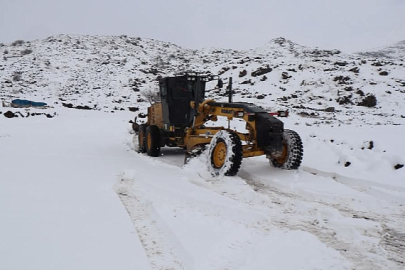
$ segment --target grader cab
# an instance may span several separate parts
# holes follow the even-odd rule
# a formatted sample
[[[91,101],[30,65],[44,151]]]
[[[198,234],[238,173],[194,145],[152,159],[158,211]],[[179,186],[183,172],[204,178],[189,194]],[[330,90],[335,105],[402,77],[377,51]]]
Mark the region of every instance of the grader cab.
[[[292,130],[284,129],[284,123],[274,116],[287,116],[288,112],[271,113],[251,103],[239,102],[232,102],[232,82],[231,77],[228,84],[229,102],[217,102],[213,100],[204,100],[206,83],[214,78],[209,76],[190,74],[164,78],[159,81],[160,102],[156,102],[148,108],[147,123],[139,125],[138,135],[139,151],[155,157],[159,156],[161,147],[179,147],[186,150],[186,157],[191,157],[199,154],[207,150],[207,162],[208,168],[214,176],[225,175],[236,175],[240,167],[243,158],[265,155],[273,166],[285,169],[296,169],[300,166],[303,154],[302,142],[298,134]],[[241,119],[246,122],[246,132],[242,132],[221,126],[208,126],[207,122],[216,122],[219,117],[225,117],[226,120]],[[223,86],[222,80],[218,79],[218,88]]]

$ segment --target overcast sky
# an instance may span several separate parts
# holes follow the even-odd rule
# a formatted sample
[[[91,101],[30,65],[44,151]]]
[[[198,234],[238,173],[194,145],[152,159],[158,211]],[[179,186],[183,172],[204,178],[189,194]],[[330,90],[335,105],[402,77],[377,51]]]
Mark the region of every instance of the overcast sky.
[[[0,42],[9,43],[18,39],[28,40],[39,39],[58,34],[122,35],[137,36],[171,42],[181,46],[196,49],[204,47],[217,47],[237,49],[248,49],[261,46],[273,38],[284,37],[302,45],[323,48],[336,48],[348,52],[358,51],[392,44],[405,39],[405,0],[198,0],[141,0],[0,0]]]

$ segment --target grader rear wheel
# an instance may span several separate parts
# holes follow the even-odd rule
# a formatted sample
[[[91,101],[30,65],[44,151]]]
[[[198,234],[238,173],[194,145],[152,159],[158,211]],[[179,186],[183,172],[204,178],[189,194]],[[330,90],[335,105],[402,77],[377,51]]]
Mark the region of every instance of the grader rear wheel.
[[[146,127],[146,140],[145,145],[146,151],[149,156],[157,157],[159,155],[160,151],[159,136],[160,136],[159,129],[157,126],[153,125]]]
[[[283,144],[283,148],[281,154],[277,156],[268,156],[271,165],[274,167],[280,168],[288,170],[294,170],[299,168],[301,164],[303,156],[303,148],[302,141],[300,137],[296,132],[291,130],[285,129],[283,136],[284,137]]]
[[[145,139],[145,134],[147,126],[146,124],[142,124],[139,126],[138,133],[138,150],[140,153],[144,153],[146,152]]]

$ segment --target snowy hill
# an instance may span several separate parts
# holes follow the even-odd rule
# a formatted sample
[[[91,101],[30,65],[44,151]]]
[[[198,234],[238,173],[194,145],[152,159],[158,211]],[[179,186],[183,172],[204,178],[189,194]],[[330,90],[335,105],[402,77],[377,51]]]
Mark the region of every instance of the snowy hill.
[[[405,40],[403,40],[391,46],[389,46],[365,52],[361,52],[357,54],[368,57],[382,58],[395,59],[402,59],[402,61],[405,57]]]
[[[62,35],[30,42],[18,41],[0,47],[0,53],[3,57],[0,67],[0,99],[25,98],[39,99],[53,104],[70,103],[75,106],[80,105],[99,110],[117,110],[135,106],[143,106],[141,91],[156,88],[157,77],[171,75],[186,71],[196,71],[205,73],[220,74],[223,78],[234,77],[234,87],[237,99],[253,102],[268,108],[292,108],[295,113],[316,118],[316,122],[335,122],[334,111],[346,116],[340,121],[360,123],[400,124],[404,122],[405,108],[401,105],[405,98],[404,58],[387,59],[358,55],[345,55],[337,50],[323,50],[303,47],[283,38],[277,38],[260,47],[246,51],[237,51],[229,49],[206,49],[198,51],[186,49],[169,43],[153,40],[123,36],[113,37],[73,36]],[[213,93],[209,96],[217,98],[219,93]]]
[[[404,58],[393,55],[389,58],[368,54],[344,54],[339,51],[305,47],[283,38],[274,39],[260,47],[245,51],[226,49],[189,50],[166,42],[126,36],[106,37],[61,35],[34,41],[17,41],[11,44],[0,44],[0,99],[6,104],[16,97],[47,102],[51,107],[46,109],[0,107],[0,269],[22,270],[27,269],[101,269],[282,269],[347,269],[380,270],[405,269],[405,143],[405,81]],[[214,178],[207,172],[207,158],[204,154],[184,165],[184,150],[164,147],[159,157],[153,158],[137,152],[137,138],[128,122],[149,105],[141,91],[157,90],[157,77],[190,71],[220,74],[226,84],[226,78],[233,77],[234,100],[251,102],[272,110],[290,109],[290,117],[282,119],[286,128],[295,130],[301,137],[304,145],[304,158],[299,170],[287,171],[271,167],[265,156],[243,159],[238,176]],[[208,86],[207,96],[219,100],[227,100],[226,94],[212,85]],[[4,117],[7,111],[17,114],[14,118]],[[236,120],[232,127],[242,124]]]

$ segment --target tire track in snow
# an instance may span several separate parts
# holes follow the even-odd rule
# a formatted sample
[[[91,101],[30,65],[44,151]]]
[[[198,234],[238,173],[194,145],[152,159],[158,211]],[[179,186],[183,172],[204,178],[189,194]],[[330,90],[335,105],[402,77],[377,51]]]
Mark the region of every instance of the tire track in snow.
[[[330,178],[337,182],[347,186],[355,190],[386,201],[392,203],[396,203],[405,204],[405,188],[397,187],[395,186],[385,185],[371,181],[349,177],[344,176],[334,172],[325,172],[314,168],[308,167],[302,167],[301,169],[304,171],[312,174]]]
[[[383,230],[381,237],[381,243],[388,252],[390,259],[405,267],[405,229],[405,211],[403,207],[398,213],[391,213],[390,215],[377,213],[367,213],[356,215],[359,218],[370,219],[381,223]],[[332,172],[326,172],[310,167],[303,167],[303,170],[312,174],[330,178],[337,182],[345,185],[353,189],[371,196],[388,202],[399,207],[404,206],[405,202],[405,188],[398,187],[389,185],[385,185],[371,181],[356,178],[348,177]],[[401,228],[403,232],[401,232],[396,228]]]
[[[130,171],[127,171],[121,174],[115,187],[116,192],[129,215],[141,242],[150,261],[152,269],[167,270],[187,269],[173,251],[174,248],[170,245],[170,241],[167,240],[158,223],[156,220],[156,216],[152,217],[154,211],[152,206],[138,190],[134,188],[135,182],[133,177],[134,173]]]
[[[403,243],[404,239],[402,234],[388,225],[396,219],[395,214],[391,219],[387,219],[385,214],[372,213],[355,210],[335,202],[328,202],[320,197],[297,194],[279,188],[267,186],[260,181],[260,174],[257,178],[255,173],[241,169],[238,175],[256,192],[265,196],[270,199],[269,203],[264,206],[271,209],[282,207],[283,211],[283,217],[272,217],[270,224],[264,221],[252,226],[263,231],[269,231],[272,226],[294,230],[306,231],[318,237],[318,239],[328,246],[340,252],[345,258],[356,266],[355,269],[365,269],[369,270],[378,269],[402,269],[403,265]],[[317,208],[335,209],[344,216],[351,219],[372,224],[374,222],[380,224],[383,229],[379,230],[364,231],[356,229],[362,235],[369,240],[364,242],[360,245],[355,245],[348,239],[342,239],[338,237],[334,228],[324,224],[319,223],[315,215],[321,211]],[[356,186],[350,183],[350,179],[342,179],[338,174],[322,174],[316,169],[304,167],[302,170],[315,176],[331,178],[336,182],[343,184],[355,190],[381,199],[388,198],[387,202],[392,202],[387,195],[376,192],[370,194],[365,191],[368,190],[361,185]],[[242,200],[230,192],[224,191],[218,191],[213,185],[212,189],[208,186],[216,184],[211,180],[207,180],[206,184],[203,185],[193,182],[192,183],[202,188],[208,189],[239,202],[247,204],[253,207],[263,206],[264,205],[258,205],[254,202],[247,202]],[[307,217],[295,210],[295,205],[303,202],[311,205],[314,210],[314,214]],[[170,157],[163,158],[160,160],[173,166],[182,167],[178,164],[174,164]],[[291,216],[298,217],[299,222],[289,220]],[[380,189],[387,188],[383,184]],[[368,253],[368,257],[363,255]],[[340,178],[337,180],[332,177]],[[373,239],[377,241],[369,241]]]
[[[263,204],[259,205],[254,202],[246,201],[233,194],[230,192],[219,191],[212,187],[212,190],[218,193],[241,203],[245,203],[251,207],[266,207],[270,209],[282,208],[283,212],[283,215],[272,216],[264,221],[247,225],[265,232],[271,231],[275,227],[282,229],[288,229],[294,231],[305,231],[318,237],[319,240],[328,246],[340,252],[342,256],[355,265],[356,265],[356,269],[373,270],[382,269],[381,266],[374,266],[378,265],[373,261],[363,257],[361,252],[351,247],[350,243],[346,243],[337,239],[334,231],[326,227],[322,227],[314,220],[307,219],[303,218],[298,221],[295,219],[291,222],[291,216],[297,217],[301,214],[294,212],[294,200],[301,200],[300,196],[275,189],[266,187],[265,185],[248,177],[246,173],[240,172],[239,176],[243,182],[244,181],[257,193],[263,195],[269,199],[269,204]],[[198,186],[211,190],[209,187],[199,184]],[[211,181],[206,180],[207,183],[216,184]],[[359,263],[359,258],[363,259]]]
[[[376,238],[379,240],[377,244],[363,242],[362,245],[357,247],[350,242],[341,240],[336,237],[336,233],[333,229],[322,226],[316,221],[307,220],[303,217],[298,224],[291,224],[287,219],[283,221],[277,221],[279,226],[285,226],[293,230],[304,230],[317,236],[321,241],[339,251],[345,257],[355,264],[357,269],[403,269],[404,265],[405,243],[405,234],[399,232],[391,227],[391,225],[400,222],[399,228],[403,228],[403,224],[404,214],[393,214],[389,219],[387,215],[378,213],[362,212],[337,204],[333,204],[325,201],[320,198],[314,201],[313,198],[309,198],[273,187],[266,186],[265,184],[255,179],[254,175],[242,170],[239,175],[250,186],[257,192],[265,195],[272,199],[277,198],[278,204],[282,205],[283,208],[288,209],[284,212],[288,215],[300,216],[300,214],[293,210],[294,200],[301,203],[305,202],[335,209],[341,213],[345,213],[347,217],[351,218],[368,220],[380,223],[383,229],[382,232],[368,232],[366,231],[362,234],[367,237]],[[381,257],[386,258],[395,264],[390,263],[390,265],[382,264]],[[364,253],[371,253],[370,256],[363,256]],[[388,252],[388,256],[384,256],[384,252]],[[378,250],[381,248],[385,249],[382,251]]]
[[[316,212],[311,216],[303,215],[297,211],[295,206],[298,201],[301,205],[303,202],[318,205],[322,202],[308,200],[308,199],[295,194],[283,191],[273,187],[269,187],[254,179],[254,177],[245,171],[241,171],[239,175],[250,187],[258,193],[266,196],[273,201],[275,200],[279,207],[283,208],[284,216],[270,219],[272,223],[281,228],[286,228],[293,230],[305,231],[316,236],[322,242],[328,246],[340,252],[340,254],[354,265],[355,269],[374,270],[378,270],[384,268],[377,260],[373,260],[368,256],[363,256],[364,251],[357,248],[350,243],[341,240],[336,237],[336,232],[332,229],[320,224],[316,217]],[[290,219],[292,215],[294,218]]]

